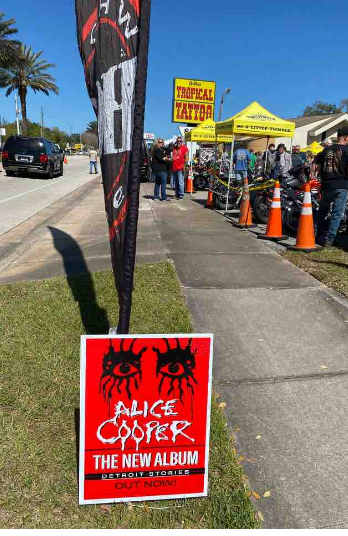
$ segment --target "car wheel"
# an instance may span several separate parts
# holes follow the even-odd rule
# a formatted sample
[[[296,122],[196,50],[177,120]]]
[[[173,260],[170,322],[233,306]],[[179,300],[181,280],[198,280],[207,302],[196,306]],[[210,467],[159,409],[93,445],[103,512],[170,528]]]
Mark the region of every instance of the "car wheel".
[[[49,171],[46,175],[46,178],[51,180],[52,178],[53,180],[54,176],[53,168],[51,165]]]
[[[62,161],[60,167],[58,174],[57,172],[57,177],[63,176],[64,174],[64,166]]]

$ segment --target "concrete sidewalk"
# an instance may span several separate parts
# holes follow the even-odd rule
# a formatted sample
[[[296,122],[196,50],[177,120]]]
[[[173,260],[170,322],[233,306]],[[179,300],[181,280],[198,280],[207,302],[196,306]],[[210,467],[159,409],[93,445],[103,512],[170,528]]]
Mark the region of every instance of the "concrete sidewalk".
[[[213,332],[215,336],[214,363],[214,386],[225,403],[228,422],[235,435],[238,453],[245,456],[244,469],[249,478],[251,488],[262,496],[256,507],[263,512],[265,528],[309,528],[348,527],[348,426],[346,415],[348,396],[348,365],[347,361],[348,321],[347,300],[282,258],[270,247],[248,231],[236,229],[220,215],[204,208],[205,193],[188,196],[181,202],[174,199],[170,202],[152,202],[153,184],[146,184],[141,191],[137,262],[156,262],[169,259],[174,263],[198,332]],[[75,273],[105,269],[110,271],[110,257],[101,186],[99,180],[94,180],[0,238],[0,283],[45,278],[64,274],[67,259]],[[76,260],[76,251],[83,253],[84,265]],[[271,491],[270,498],[261,498],[265,491]]]
[[[238,452],[247,459],[243,464],[252,488],[262,496],[256,507],[263,512],[265,528],[309,528],[348,527],[348,425],[346,415],[348,396],[348,301],[287,261],[248,231],[236,229],[220,215],[204,208],[205,193],[186,197],[185,201],[151,202],[165,249],[174,263],[198,332],[213,332],[215,336],[214,363],[214,386],[226,403],[227,418],[236,438]],[[271,491],[270,498],[261,498],[265,491]],[[152,195],[152,185],[145,185],[148,194]]]

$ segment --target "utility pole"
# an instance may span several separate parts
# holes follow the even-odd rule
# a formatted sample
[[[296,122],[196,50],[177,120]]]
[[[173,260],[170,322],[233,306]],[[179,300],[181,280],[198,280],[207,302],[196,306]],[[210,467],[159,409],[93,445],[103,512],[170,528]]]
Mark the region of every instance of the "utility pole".
[[[20,131],[19,116],[18,98],[18,96],[19,95],[15,94],[15,107],[16,115],[17,131],[17,135],[20,135]]]
[[[44,135],[44,111],[42,107],[41,108],[41,136],[43,139]]]

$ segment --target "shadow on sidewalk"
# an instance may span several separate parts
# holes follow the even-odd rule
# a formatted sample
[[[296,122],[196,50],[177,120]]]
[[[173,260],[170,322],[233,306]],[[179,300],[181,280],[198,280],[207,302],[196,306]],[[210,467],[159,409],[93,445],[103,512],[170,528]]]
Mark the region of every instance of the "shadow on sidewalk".
[[[53,227],[48,227],[52,235],[56,250],[61,254],[68,282],[74,299],[78,302],[82,321],[86,334],[105,334],[109,332],[110,325],[105,310],[99,307],[96,298],[93,280],[86,263],[82,252],[77,242],[68,234],[60,230]]]

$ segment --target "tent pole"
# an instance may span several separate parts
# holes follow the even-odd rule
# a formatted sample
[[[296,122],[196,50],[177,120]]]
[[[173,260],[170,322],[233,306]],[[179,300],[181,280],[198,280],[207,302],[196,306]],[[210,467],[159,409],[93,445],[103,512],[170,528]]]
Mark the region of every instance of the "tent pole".
[[[268,153],[269,142],[270,136],[267,136],[267,142],[265,155],[265,159],[264,172],[266,172],[267,165]]]
[[[222,156],[223,152],[222,151],[220,165],[220,169],[219,173],[221,176],[222,168]]]
[[[233,133],[231,147],[231,153],[230,164],[228,180],[228,188],[226,198],[225,214],[227,214],[228,206],[229,194],[230,184],[233,166],[233,162],[234,144],[235,136],[233,131]]]

